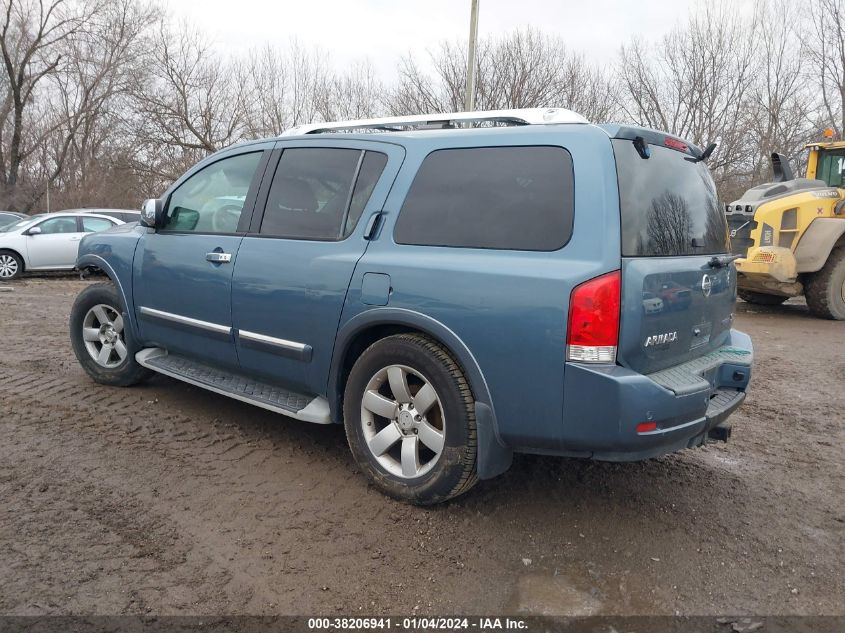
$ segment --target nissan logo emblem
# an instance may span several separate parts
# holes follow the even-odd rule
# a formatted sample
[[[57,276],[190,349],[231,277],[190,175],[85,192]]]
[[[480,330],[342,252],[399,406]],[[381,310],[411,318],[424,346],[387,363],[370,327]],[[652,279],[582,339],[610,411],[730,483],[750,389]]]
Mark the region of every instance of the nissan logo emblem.
[[[704,274],[701,281],[701,286],[702,292],[705,297],[709,297],[711,293],[712,289],[712,281],[709,275]]]

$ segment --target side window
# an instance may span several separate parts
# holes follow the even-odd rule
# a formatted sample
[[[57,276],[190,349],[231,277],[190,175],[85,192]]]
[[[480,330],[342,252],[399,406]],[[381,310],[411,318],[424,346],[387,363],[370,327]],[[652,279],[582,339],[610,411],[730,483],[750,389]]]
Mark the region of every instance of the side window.
[[[546,146],[441,149],[427,156],[416,175],[400,212],[393,236],[399,244],[538,251],[558,250],[568,242],[572,233],[574,210],[574,181],[571,155],[563,148]]]
[[[296,148],[284,150],[275,172],[269,193],[259,234],[280,237],[319,240],[338,240],[346,234],[345,227],[349,225],[347,210],[350,205],[350,198],[354,198],[353,186],[362,163],[362,151],[354,149],[330,148]]]
[[[843,171],[845,168],[845,153],[840,152],[824,151],[821,154],[817,171],[817,178],[823,180],[831,187],[841,187],[843,183]]]
[[[114,223],[102,218],[90,217],[82,217],[83,232],[97,232],[106,230],[114,226]]]
[[[77,233],[78,232],[76,217],[59,217],[47,220],[38,225],[41,230],[41,234]]]
[[[263,152],[254,152],[225,158],[206,167],[183,182],[170,196],[166,210],[163,231],[215,233],[231,233],[236,232],[245,201]]]
[[[387,163],[387,155],[377,152],[367,151],[359,172],[353,192],[349,210],[342,237],[348,236],[355,228],[372,193]]]

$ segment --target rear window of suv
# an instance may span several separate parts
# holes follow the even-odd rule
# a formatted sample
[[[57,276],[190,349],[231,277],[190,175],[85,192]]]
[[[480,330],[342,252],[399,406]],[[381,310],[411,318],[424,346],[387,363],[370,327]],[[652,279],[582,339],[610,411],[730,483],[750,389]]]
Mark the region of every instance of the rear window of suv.
[[[647,159],[640,157],[631,139],[613,139],[613,144],[616,161],[620,198],[622,238],[622,255],[630,257],[703,255],[729,252],[726,221],[722,207],[719,203],[715,185],[705,163],[677,150],[653,145],[649,145],[650,155]]]
[[[394,239],[399,244],[513,250],[550,251],[559,249],[569,241],[572,233],[574,203],[572,158],[564,148],[549,146],[520,146],[438,150],[427,156],[420,167],[403,205],[395,228]]]

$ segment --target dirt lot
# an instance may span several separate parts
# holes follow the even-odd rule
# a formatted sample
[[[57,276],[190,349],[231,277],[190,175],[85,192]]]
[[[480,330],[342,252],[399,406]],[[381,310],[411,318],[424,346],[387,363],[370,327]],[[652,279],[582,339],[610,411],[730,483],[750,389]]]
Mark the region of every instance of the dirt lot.
[[[845,414],[845,324],[812,319],[799,301],[772,310],[740,303],[738,326],[754,336],[757,370],[746,406],[734,417],[733,441],[642,463],[621,465],[519,455],[509,473],[478,485],[469,496],[430,510],[395,503],[372,490],[353,465],[341,430],[297,422],[163,377],[132,389],[105,388],[92,383],[78,366],[69,347],[66,323],[73,297],[87,283],[63,276],[8,283],[0,300],[0,614],[207,614],[498,613],[635,614],[845,614]]]

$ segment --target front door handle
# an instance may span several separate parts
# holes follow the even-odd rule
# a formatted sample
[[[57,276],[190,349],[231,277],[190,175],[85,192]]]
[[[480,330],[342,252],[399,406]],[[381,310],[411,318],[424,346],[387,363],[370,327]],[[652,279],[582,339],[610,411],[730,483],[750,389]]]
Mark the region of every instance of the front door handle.
[[[217,263],[227,263],[231,262],[232,254],[221,252],[211,252],[206,254],[206,260],[210,262]]]

